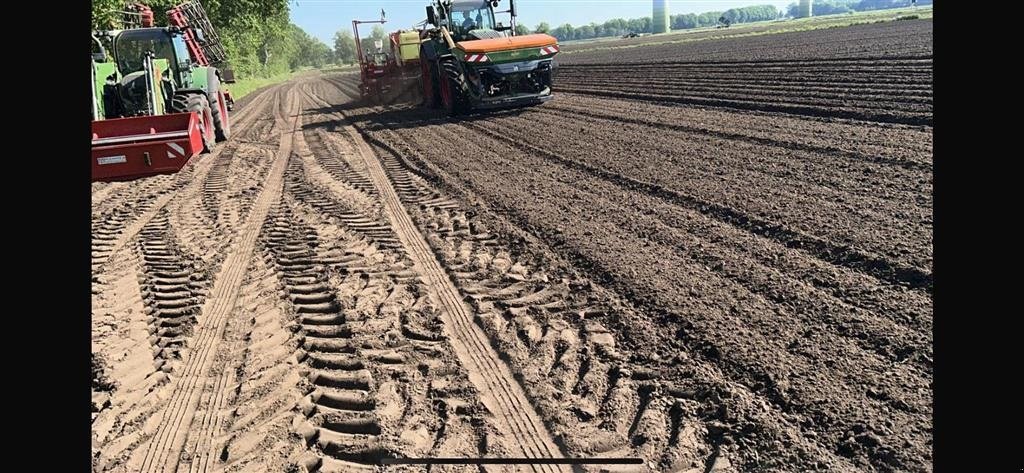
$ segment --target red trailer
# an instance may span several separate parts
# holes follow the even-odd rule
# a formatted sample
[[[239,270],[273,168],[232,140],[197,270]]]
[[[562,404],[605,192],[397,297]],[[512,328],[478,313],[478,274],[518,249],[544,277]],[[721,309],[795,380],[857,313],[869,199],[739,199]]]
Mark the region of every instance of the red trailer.
[[[387,38],[375,40],[371,48],[364,49],[358,31],[358,25],[366,23],[386,23],[385,12],[381,10],[381,20],[352,20],[361,75],[360,88],[361,96],[365,99],[371,99],[379,103],[391,102],[403,98],[413,99],[419,95],[419,82],[420,72],[419,55],[420,31],[399,30],[388,34]]]

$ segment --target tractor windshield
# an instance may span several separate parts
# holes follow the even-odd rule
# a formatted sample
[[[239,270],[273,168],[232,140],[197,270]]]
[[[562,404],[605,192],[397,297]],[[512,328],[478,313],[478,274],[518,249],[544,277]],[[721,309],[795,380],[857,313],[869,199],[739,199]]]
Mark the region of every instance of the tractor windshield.
[[[493,13],[487,1],[483,0],[466,0],[460,1],[456,0],[451,7],[451,25],[457,41],[468,39],[470,31],[477,30],[494,30],[495,25]]]
[[[143,67],[143,54],[148,51],[153,52],[156,58],[168,59],[169,64],[173,67],[177,65],[175,54],[170,35],[162,29],[156,28],[152,29],[142,29],[126,30],[118,35],[114,44],[114,52],[120,72],[125,75],[134,72],[141,71]]]

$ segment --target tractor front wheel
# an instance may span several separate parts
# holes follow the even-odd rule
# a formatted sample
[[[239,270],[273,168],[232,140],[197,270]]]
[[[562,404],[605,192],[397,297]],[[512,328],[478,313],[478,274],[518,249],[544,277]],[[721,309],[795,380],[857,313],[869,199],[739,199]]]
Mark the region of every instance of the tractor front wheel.
[[[218,100],[217,107],[220,113],[220,126],[217,132],[218,141],[225,141],[230,138],[231,128],[229,113],[229,107],[227,97],[224,91],[218,91]]]
[[[213,151],[214,145],[216,140],[214,128],[214,118],[209,102],[204,94],[196,93],[190,93],[175,96],[172,102],[172,107],[177,113],[195,112],[200,120],[200,128],[202,132],[202,137],[204,145],[203,153],[209,153]]]
[[[208,68],[208,87],[207,96],[208,102],[211,108],[212,120],[214,127],[216,142],[226,141],[230,135],[230,127],[227,102],[223,91],[221,90],[219,77],[218,77],[214,68]]]

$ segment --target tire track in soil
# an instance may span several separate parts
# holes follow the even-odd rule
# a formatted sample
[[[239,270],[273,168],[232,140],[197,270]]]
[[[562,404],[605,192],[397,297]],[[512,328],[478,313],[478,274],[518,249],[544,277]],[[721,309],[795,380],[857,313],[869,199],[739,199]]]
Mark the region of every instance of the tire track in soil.
[[[200,200],[193,204],[194,214],[206,217],[187,221],[182,227],[193,231],[193,237],[186,241],[199,242],[209,251],[213,253],[211,267],[218,267],[231,243],[237,238],[247,216],[272,165],[274,154],[264,149],[243,143],[232,143],[237,147],[243,148],[227,166],[222,167],[225,173],[223,184],[205,188]],[[222,338],[213,356],[214,360],[189,431],[178,468],[182,469],[187,464],[190,472],[202,472],[210,470],[215,459],[222,458],[224,424],[227,417],[227,405],[234,396],[232,387],[237,385],[238,368],[242,362],[241,355],[248,344],[246,334],[251,328],[242,315],[247,301],[244,291],[240,291],[238,307],[243,312],[228,319]],[[201,208],[216,200],[215,212],[203,212]],[[186,218],[189,212],[183,212]]]
[[[712,442],[716,450],[722,441],[721,434],[732,429],[741,430],[756,429],[755,431],[770,431],[779,428],[775,426],[791,424],[788,428],[796,430],[800,427],[789,420],[776,416],[772,421],[752,427],[748,425],[728,426],[735,421],[735,413],[725,417],[725,412],[734,412],[736,405],[722,405],[724,399],[738,396],[746,398],[752,394],[737,394],[747,389],[746,383],[737,385],[730,382],[723,386],[719,382],[707,384],[700,384],[696,387],[677,387],[669,386],[664,388],[679,399],[672,407],[674,423],[672,438],[677,439],[680,434],[679,426],[682,422],[679,418],[683,412],[702,417],[705,422],[710,436],[716,441]],[[664,361],[679,360],[700,360],[706,358],[712,362],[714,358],[704,356],[699,348],[693,351],[693,355],[676,358],[673,352],[685,354],[690,349],[670,339],[649,345],[659,347],[658,351],[661,355],[660,362],[657,354],[653,359],[639,354],[643,368],[637,368],[637,380],[659,379],[675,371],[672,367],[664,366]],[[795,438],[788,431],[776,431],[774,440],[769,436],[770,442],[778,442],[781,437],[793,448],[797,444],[801,456],[805,455],[811,459],[809,465],[827,458],[830,465],[845,464],[845,459],[838,458],[833,454],[821,451],[819,447],[805,439]],[[739,403],[740,408],[736,410],[747,415],[761,415],[753,412],[760,408],[752,407],[761,405],[766,402],[773,403],[778,401],[767,401],[771,398],[770,391],[764,399],[745,399]],[[627,322],[616,327],[615,334],[627,333],[639,327],[648,327],[651,321],[640,318],[631,322],[636,325],[631,328]],[[648,342],[657,332],[650,332],[638,336]],[[589,264],[591,271],[596,271],[597,277],[604,278],[597,265]],[[677,374],[685,379],[692,376],[692,370],[687,370]],[[617,380],[623,377],[629,378],[629,374],[625,375],[612,374],[611,379]],[[693,405],[695,399],[705,406],[697,409]],[[683,411],[677,411],[681,402],[686,406]],[[793,455],[792,451],[780,452],[776,454]],[[695,371],[710,370],[706,366],[702,366]],[[640,354],[651,348],[639,348]],[[667,355],[660,350],[669,347]],[[720,374],[712,377],[720,379],[724,377]],[[648,330],[659,330],[654,327],[649,327]],[[708,464],[715,462],[713,457]],[[630,373],[632,371],[626,370],[622,372]],[[813,454],[807,452],[819,451]],[[761,397],[766,393],[759,393]],[[694,432],[688,431],[691,436]]]
[[[295,358],[301,365],[301,397],[289,430],[302,440],[303,448],[288,457],[312,471],[350,471],[370,468],[381,458],[399,456],[478,456],[487,452],[478,450],[484,443],[491,449],[493,439],[483,440],[487,435],[480,405],[474,401],[469,382],[454,366],[455,360],[446,346],[433,310],[426,303],[425,292],[404,255],[366,245],[364,241],[341,235],[344,249],[326,246],[314,226],[329,234],[331,226],[310,207],[293,213],[283,204],[266,223],[266,250],[275,264],[295,326],[297,347]],[[409,386],[427,386],[426,395],[443,402],[432,407]],[[457,455],[450,451],[454,438]],[[412,416],[422,420],[406,422]],[[427,433],[437,432],[432,440]]]
[[[301,162],[297,161],[293,164],[296,170],[287,177],[289,189],[299,200],[325,214],[338,219],[347,227],[365,236],[382,248],[393,249],[400,249],[402,244],[383,217],[374,218],[342,200],[329,198],[327,190],[311,183],[305,176],[307,169]]]
[[[425,182],[407,171],[417,167],[384,149],[378,155],[392,180],[413,192],[399,192],[436,252],[477,311],[478,322],[524,382],[548,422],[561,432],[558,441],[565,443],[570,451],[587,455],[627,456],[634,453],[669,469],[675,470],[726,462],[719,420],[713,420],[704,432],[708,413],[715,419],[716,406],[698,414],[692,393],[733,392],[736,388],[721,387],[716,381],[691,387],[692,374],[684,374],[682,384],[674,383],[662,363],[641,357],[640,363],[625,362],[626,356],[616,350],[618,336],[640,331],[627,337],[626,349],[637,350],[627,341],[641,339],[640,346],[651,346],[651,333],[642,329],[645,323],[626,316],[620,304],[612,304],[590,292],[590,282],[552,279],[513,260],[475,218],[459,210],[456,202],[440,197],[431,198]],[[752,398],[735,395],[729,406],[722,406],[722,412],[751,412]],[[575,399],[571,408],[550,402],[554,399]],[[615,450],[615,445],[631,444],[638,449],[634,452]],[[762,427],[786,423],[779,418],[761,423]],[[710,400],[702,393],[704,402],[713,406],[721,400]],[[572,299],[564,298],[565,287],[571,288]],[[611,331],[603,327],[602,322],[610,323]],[[486,273],[487,261],[495,262]],[[788,435],[777,431],[779,438]],[[829,457],[819,453],[815,458]]]
[[[264,186],[233,249],[226,258],[216,278],[207,303],[203,305],[202,316],[193,336],[193,349],[185,361],[165,407],[159,415],[159,426],[144,452],[145,456],[134,465],[140,472],[174,470],[178,461],[177,452],[181,451],[186,439],[187,429],[205,388],[207,374],[210,368],[216,348],[222,336],[226,323],[234,308],[248,261],[252,254],[260,227],[272,204],[280,197],[282,181],[287,159],[291,152],[292,139],[297,128],[298,103],[293,89],[288,89],[287,96],[280,108],[287,111],[275,110],[281,133],[279,149]]]
[[[639,346],[673,346],[679,355],[672,353],[652,358],[636,353],[631,358],[639,356],[642,361],[635,363],[626,363],[624,356],[615,350],[616,340],[625,334],[641,330],[650,323],[640,318],[625,316],[621,303],[608,304],[615,309],[585,308],[579,312],[579,318],[587,317],[581,333],[586,333],[597,348],[590,352],[598,354],[583,358],[587,361],[581,364],[579,379],[573,390],[573,395],[583,386],[595,386],[592,375],[596,371],[600,356],[607,356],[613,367],[606,375],[608,385],[605,396],[594,403],[585,402],[571,408],[574,415],[583,418],[594,417],[594,411],[609,417],[607,407],[609,399],[626,397],[628,392],[633,392],[633,404],[641,406],[630,425],[628,438],[633,442],[643,444],[657,437],[655,428],[644,429],[643,435],[637,428],[641,420],[645,420],[649,412],[658,413],[658,402],[667,400],[671,406],[665,408],[672,420],[672,428],[661,429],[669,431],[670,446],[691,445],[700,441],[693,437],[694,430],[681,430],[681,426],[690,422],[696,422],[708,429],[705,447],[692,448],[698,452],[703,451],[701,462],[706,461],[710,465],[722,460],[721,452],[722,432],[730,430],[721,423],[728,420],[715,413],[738,412],[750,413],[760,407],[751,407],[765,401],[756,398],[733,402],[723,406],[723,397],[708,398],[718,392],[726,392],[722,396],[733,397],[738,389],[746,388],[713,382],[703,381],[695,387],[685,387],[692,376],[693,371],[687,371],[680,375],[685,380],[681,386],[673,384],[681,380],[672,376],[677,361],[699,359],[701,355],[686,355],[686,348],[678,346],[667,340],[662,343],[650,343],[651,332],[625,337],[643,340],[638,344],[631,344],[632,351],[641,353],[645,350]],[[461,282],[468,280],[464,289],[474,301],[483,301],[477,307],[481,315],[480,325],[504,348],[503,354],[514,359],[522,356],[515,353],[523,350],[521,346],[514,346],[516,336],[509,337],[501,332],[503,327],[520,326],[516,334],[519,338],[536,330],[538,326],[530,324],[529,317],[522,317],[521,303],[516,300],[528,295],[530,287],[516,286],[516,281],[521,281],[521,277],[504,282],[472,281],[480,277],[476,272],[462,269],[466,262],[457,260],[450,265]],[[585,439],[582,446],[578,437],[573,443],[578,450],[589,451],[596,447],[599,452],[615,441],[598,436],[590,444]],[[692,453],[688,453],[677,454],[683,458],[668,457],[658,464],[681,467],[694,460]],[[539,363],[544,363],[532,352],[529,358],[521,360],[522,374],[534,371]],[[501,304],[505,298],[514,300],[501,306],[511,314],[511,321],[502,322],[493,311],[495,303]],[[661,385],[642,384],[634,389],[620,386],[625,382],[639,383],[658,378],[665,380]],[[544,312],[548,305],[558,307],[562,301],[544,301],[552,294],[545,294],[538,302],[546,302],[539,305],[540,312]],[[833,464],[844,464],[843,460],[819,451],[812,459],[829,458]],[[776,432],[777,437],[787,437],[786,442],[807,443],[804,439],[793,438],[789,432]],[[783,419],[775,418],[769,423],[759,425],[757,429],[771,429],[772,424],[788,424]],[[441,224],[439,228],[453,228],[459,232],[465,232],[465,226],[452,223],[448,225]],[[604,318],[606,310],[633,322]],[[817,449],[815,445],[802,444],[799,449],[805,453]],[[590,284],[572,287],[572,294],[578,294]],[[605,330],[598,319],[611,323],[612,331]],[[529,381],[531,385],[545,382],[545,376]],[[620,403],[615,407],[629,412],[629,401],[625,406]],[[706,407],[694,408],[694,399],[698,399]],[[654,394],[660,392],[669,394],[660,400]],[[717,371],[705,366],[694,371]],[[437,226],[436,222],[425,223],[428,227]],[[656,454],[643,456],[648,459],[655,458]],[[679,438],[687,438],[689,442],[680,442]],[[415,168],[415,165],[403,163],[407,167]],[[601,425],[614,421],[605,419]],[[603,406],[595,411],[594,404]],[[750,392],[741,397],[754,396]],[[660,449],[653,449],[654,453],[660,453]],[[712,378],[724,378],[720,374]],[[539,293],[548,293],[544,288]],[[786,455],[792,455],[792,451],[787,451]],[[395,153],[392,148],[387,153]],[[613,339],[611,334],[618,334]]]
[[[153,304],[184,304],[183,301],[156,301],[166,294],[149,292],[145,294],[150,307],[141,299],[143,289],[134,283],[136,268],[143,268],[138,282],[144,284],[151,276],[138,261],[143,253],[140,244],[136,244],[137,251],[125,253],[108,253],[115,260],[112,265],[104,261],[101,274],[94,273],[93,303],[94,325],[98,322],[106,335],[97,340],[94,329],[94,349],[111,354],[117,362],[112,367],[126,383],[113,393],[111,411],[94,421],[94,467],[108,469],[126,459],[119,457],[126,449],[130,452],[148,427],[140,429],[144,420],[160,406],[161,387],[171,378],[164,370],[170,370],[171,364],[151,353],[145,354],[140,348],[152,342],[178,345],[187,338],[187,329],[181,337],[162,338],[153,335],[160,330],[153,325],[161,321],[142,312],[154,310]],[[167,227],[162,236],[174,250],[171,256],[191,255],[189,263],[207,268],[215,268],[219,262],[218,245],[209,242],[224,240],[223,232],[215,231],[201,209],[199,196],[212,163],[219,163],[233,159],[238,147],[235,142],[227,142],[216,148],[213,155],[196,157],[178,174],[113,183],[103,189],[117,189],[118,193],[106,202],[94,202],[94,211],[111,208],[109,200],[130,210],[137,200],[148,207],[153,202],[147,197],[156,182],[173,179],[182,184],[171,201],[136,220],[134,224],[145,230],[151,227],[150,217],[157,215],[167,217]],[[256,103],[234,116],[237,137],[250,136],[253,130],[247,125],[257,112],[272,102],[267,96],[277,93],[269,90]],[[198,297],[209,290],[192,288]],[[122,234],[125,244],[132,239]],[[126,279],[131,279],[133,284],[126,285]],[[116,336],[111,333],[110,328],[116,329]]]
[[[138,284],[125,285],[126,278],[135,279],[136,268],[141,267],[135,252],[119,253],[129,242],[150,223],[152,216],[169,214],[172,220],[180,213],[181,199],[176,197],[168,201],[169,194],[190,195],[194,186],[203,185],[209,162],[230,159],[235,150],[231,142],[227,147],[218,147],[213,155],[196,157],[177,175],[161,175],[124,182],[98,183],[103,185],[93,196],[93,318],[103,336],[98,339],[94,328],[94,340],[100,340],[101,344],[93,348],[110,353],[116,359],[129,364],[113,366],[115,372],[128,380],[123,387],[131,392],[125,392],[127,397],[115,396],[106,405],[117,413],[133,406],[135,401],[140,401],[138,392],[151,393],[168,380],[167,375],[156,366],[152,371],[135,371],[142,360],[136,344],[148,344],[144,332],[152,329],[146,321],[133,314],[153,310],[142,301]],[[189,239],[176,234],[175,227],[182,228],[171,220],[167,238],[178,242],[182,249],[197,254]],[[127,427],[118,419],[109,418],[94,425],[94,432],[108,432]],[[247,134],[245,114],[239,114],[238,130]],[[120,303],[129,300],[138,300],[138,306]],[[131,333],[140,333],[137,340],[116,337],[137,337]],[[150,327],[140,332],[136,331],[141,322],[141,327]],[[165,196],[154,202],[152,195]],[[197,225],[185,225],[186,229],[196,229]],[[184,212],[188,218],[197,212]],[[114,337],[110,328],[116,329],[118,334]],[[175,210],[168,210],[173,201]],[[206,230],[199,225],[199,232]],[[187,237],[196,237],[193,232]]]
[[[153,216],[169,202],[177,190],[182,189],[189,181],[204,173],[195,169],[199,166],[190,164],[175,176],[159,176],[149,179],[137,186],[126,189],[118,196],[121,202],[103,213],[93,216],[92,235],[92,270],[94,282],[111,256],[125,246]]]
[[[446,332],[462,362],[469,370],[470,379],[483,394],[483,402],[502,420],[507,431],[515,436],[523,454],[531,458],[551,458],[564,456],[505,364],[493,350],[486,335],[473,321],[471,308],[461,300],[459,293],[409,216],[383,167],[358,133],[348,125],[343,126],[356,146],[356,153],[360,155],[380,195],[393,228],[439,303]],[[534,469],[542,471],[565,471],[559,465],[537,465]],[[332,106],[318,99],[326,108]]]
[[[905,460],[894,460],[891,455],[892,453],[891,448],[892,444],[885,447],[880,449],[876,452],[879,456],[876,457],[876,461],[882,462],[875,465],[881,465],[887,462],[894,461],[899,462]],[[435,124],[443,124],[447,122],[444,120],[432,121],[434,120],[422,120],[419,115],[422,115],[414,112],[410,112],[409,123],[415,123],[421,125],[428,124],[426,123]],[[382,128],[378,126],[371,126],[372,130],[372,136],[383,136],[388,134],[387,128]],[[858,459],[858,463],[864,460],[860,460],[855,452],[856,448],[851,451],[849,450],[845,450],[849,447],[842,447],[843,455],[848,455]],[[405,124],[400,121],[394,125],[394,129],[401,130],[406,127],[402,126]],[[421,130],[424,133],[432,133],[436,130],[433,126],[429,126],[431,127]],[[860,440],[851,441],[848,439],[841,442],[845,445],[850,442],[857,443],[862,442]],[[411,150],[416,150],[418,145],[416,144],[410,144],[409,146]],[[823,445],[828,445],[831,440],[830,438],[828,439],[823,439]],[[452,132],[452,133],[459,136],[463,136],[466,134],[455,131]],[[357,115],[363,118],[369,117],[372,115],[366,114],[362,115]],[[400,148],[402,153],[409,150],[402,146]],[[806,424],[802,424],[798,429],[803,430],[806,426]],[[361,111],[362,110],[356,110],[352,113],[358,114],[363,112]],[[899,437],[892,439],[895,441],[900,441]],[[818,458],[826,458],[830,455],[825,455]],[[876,390],[874,396],[878,396],[879,394]],[[769,377],[769,386],[772,380]],[[889,456],[890,457],[887,459],[881,457]],[[556,238],[557,242],[557,237],[552,235],[552,238]],[[899,463],[892,463],[889,465],[896,464],[901,464]],[[824,419],[814,419],[817,420],[826,420]],[[873,394],[869,393],[869,397]],[[859,436],[863,434],[855,434]],[[419,145],[423,145],[420,142]],[[425,147],[420,149],[426,149]],[[801,348],[803,350],[807,348]],[[761,389],[755,387],[755,389]],[[863,429],[863,426],[859,427]],[[747,453],[750,454],[749,450]],[[390,139],[386,141],[391,141]],[[884,398],[884,395],[881,396]],[[888,450],[888,453],[885,452]],[[371,124],[373,123],[371,120]],[[762,449],[762,453],[764,452]]]
[[[262,181],[271,167],[273,154],[265,155],[262,150],[236,140],[225,143],[227,149],[216,161],[199,195],[184,198],[175,225],[179,230],[179,240],[197,252],[204,252],[204,260],[210,268],[220,267],[227,250],[238,236],[237,228],[244,219],[257,196]],[[189,431],[178,468],[188,465],[189,471],[208,471],[213,441],[220,433],[224,415],[223,407],[229,394],[229,386],[234,380],[234,371],[228,368],[232,360],[232,354],[244,347],[244,340],[238,340],[236,317],[226,323],[223,337],[213,356],[215,360],[208,377]],[[242,136],[253,136],[267,139],[269,130],[264,128],[246,128]],[[277,108],[280,104],[281,92],[277,89],[271,106]]]
[[[286,418],[288,413],[302,396],[295,388],[299,377],[293,368],[297,362],[291,354],[296,348],[293,330],[285,325],[286,319],[281,308],[278,281],[263,257],[254,257],[247,271],[248,278],[241,291],[239,307],[244,316],[235,318],[243,346],[237,347],[241,359],[226,361],[225,366],[235,372],[230,383],[223,409],[219,409],[210,421],[215,426],[207,450],[198,439],[189,450],[193,455],[190,471],[282,471],[287,469],[275,463],[258,463],[268,452],[277,452],[276,444],[291,445]],[[264,244],[260,241],[260,255],[266,255]],[[266,226],[260,239],[265,239]],[[262,468],[254,469],[253,464],[257,464]]]
[[[256,403],[261,407],[240,413],[231,431],[248,430],[231,439],[220,454],[229,470],[255,464],[272,470],[302,467],[312,471],[351,471],[371,467],[374,461],[406,451],[414,456],[481,456],[481,444],[492,450],[497,446],[487,433],[481,407],[472,400],[468,380],[460,373],[439,329],[435,310],[426,303],[425,291],[403,252],[380,247],[347,226],[297,198],[294,190],[302,190],[300,177],[308,174],[301,161],[329,162],[327,155],[311,155],[299,135],[285,178],[285,198],[267,218],[260,240],[284,293],[286,314],[290,314],[287,350],[278,350],[277,359],[294,347],[298,349],[287,364],[300,364],[301,382],[283,374],[249,386],[246,404]],[[428,396],[443,401],[438,410],[408,386],[429,385]],[[274,432],[300,438],[303,449],[274,440]],[[259,360],[262,351],[251,345],[247,355]],[[275,385],[271,394],[261,395],[259,386]],[[404,423],[407,418],[425,417],[429,420]],[[339,197],[346,198],[352,188],[345,187]],[[255,451],[258,445],[266,445],[267,453]],[[284,466],[273,459],[288,457]],[[438,431],[432,443],[428,431]],[[451,455],[452,440],[459,454]],[[264,359],[261,364],[269,367],[274,362]],[[279,324],[276,333],[288,333]],[[459,420],[469,414],[468,423]]]
[[[304,364],[306,373],[302,388],[307,394],[299,403],[300,413],[295,416],[291,426],[305,444],[315,449],[299,459],[310,472],[324,468],[324,457],[313,452],[318,451],[339,463],[333,466],[359,469],[359,465],[370,466],[384,458],[400,456],[397,449],[380,436],[383,430],[377,410],[382,407],[376,401],[379,382],[369,368],[373,362],[404,363],[404,356],[394,352],[381,354],[374,360],[362,354],[361,345],[354,340],[356,329],[329,284],[322,265],[334,264],[343,267],[361,260],[353,255],[331,258],[318,255],[316,231],[280,207],[267,221],[266,249],[277,267],[278,278],[284,286],[289,305],[296,314],[297,332],[299,350],[295,358]],[[369,275],[356,273],[357,286],[353,288],[357,294],[365,290],[369,282]],[[302,172],[292,166],[289,172]]]
[[[154,368],[170,374],[174,365],[181,357],[180,352],[191,333],[207,291],[209,279],[203,266],[196,258],[182,252],[175,244],[169,233],[169,223],[166,211],[162,211],[141,230],[138,248],[142,262],[141,288],[150,322],[149,330],[157,362]]]

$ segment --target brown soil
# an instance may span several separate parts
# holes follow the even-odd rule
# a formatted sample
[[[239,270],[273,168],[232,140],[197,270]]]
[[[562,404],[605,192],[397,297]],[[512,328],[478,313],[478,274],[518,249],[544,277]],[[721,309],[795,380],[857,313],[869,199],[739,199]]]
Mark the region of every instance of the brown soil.
[[[357,75],[310,76],[261,91],[235,110],[235,137],[175,175],[93,186],[93,310],[94,470],[368,471],[385,456],[501,457],[640,456],[644,471],[931,471],[932,289],[931,22],[913,22],[641,48],[646,60],[628,66],[614,53],[591,51],[565,55],[555,100],[541,107],[454,119],[409,106],[369,106],[355,102]],[[768,64],[759,49],[785,47],[787,57]],[[649,73],[662,56],[675,58],[658,79]],[[927,38],[927,50],[892,37]],[[635,72],[617,75],[614,60]]]

